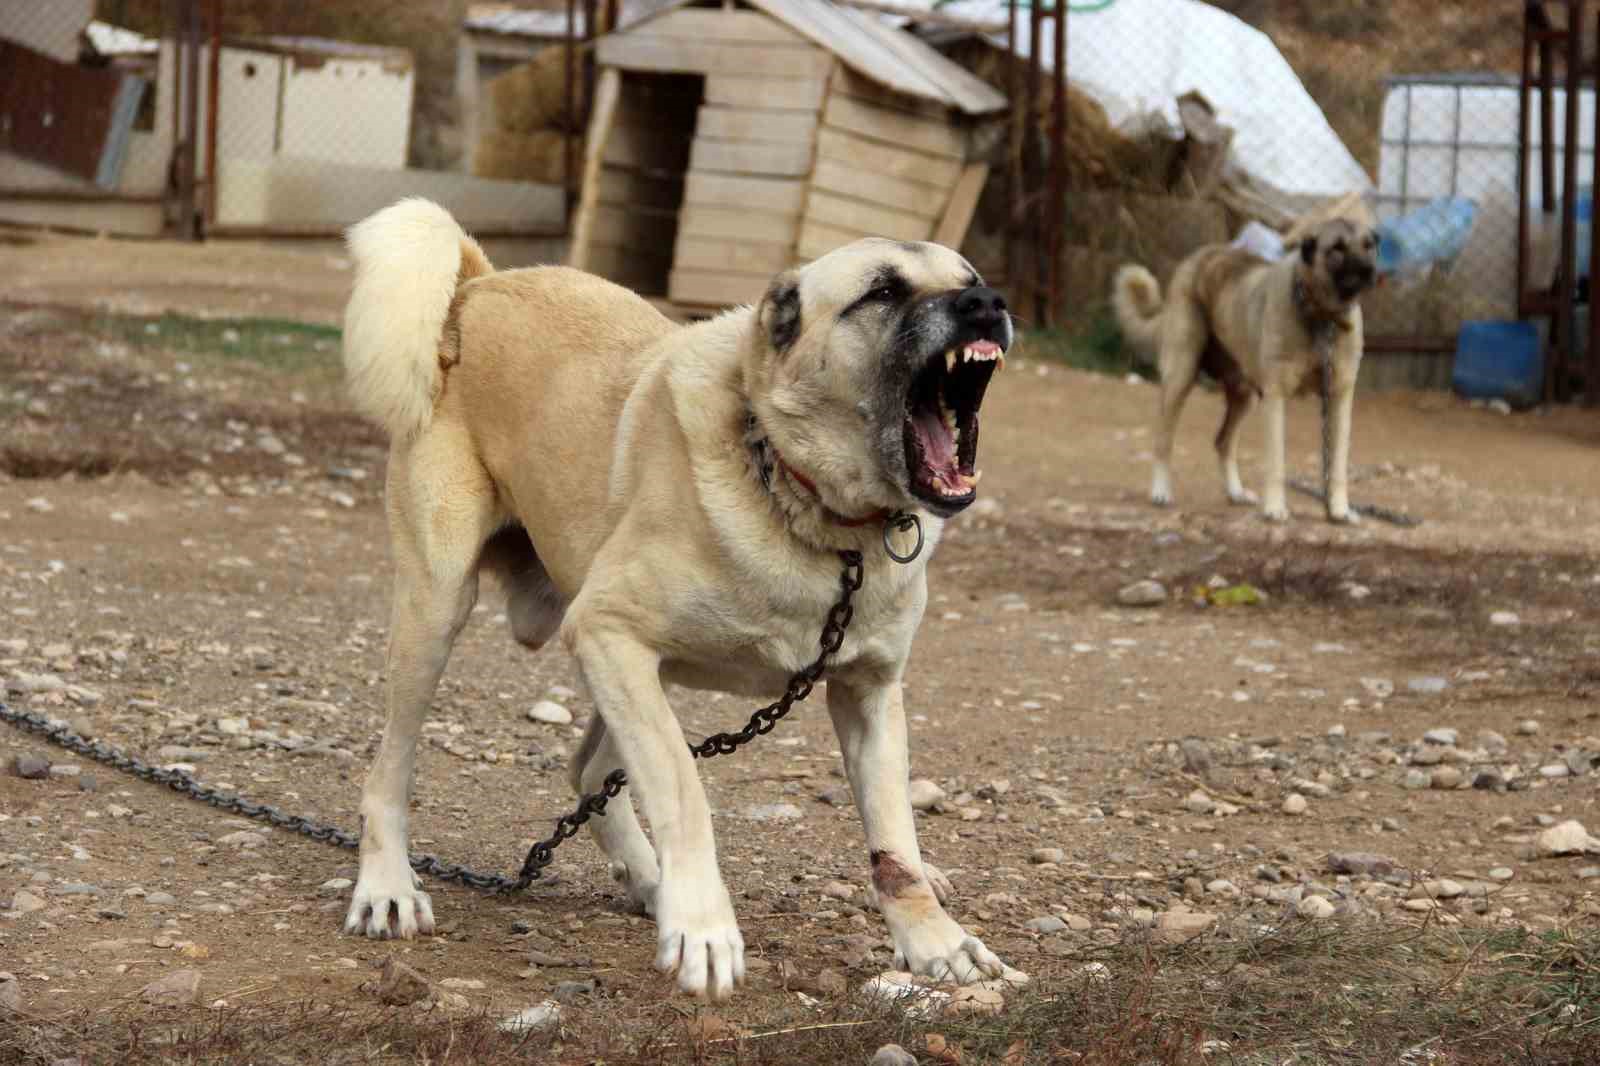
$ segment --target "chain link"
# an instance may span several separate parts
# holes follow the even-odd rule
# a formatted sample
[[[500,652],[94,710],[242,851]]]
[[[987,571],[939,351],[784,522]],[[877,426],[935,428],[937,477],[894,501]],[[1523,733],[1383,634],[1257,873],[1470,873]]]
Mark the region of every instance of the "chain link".
[[[162,785],[211,806],[349,850],[359,849],[359,837],[328,823],[286,813],[273,806],[251,802],[240,795],[203,784],[186,771],[155,766],[101,742],[86,740],[64,725],[54,725],[43,715],[15,710],[0,701],[0,721],[38,735],[61,748],[139,778]],[[817,658],[791,678],[781,699],[754,712],[746,726],[736,733],[719,733],[689,747],[695,758],[706,758],[731,753],[758,736],[771,731],[796,703],[806,699],[824,672],[827,660],[839,650],[853,615],[852,595],[862,587],[863,561],[860,551],[842,551],[841,598],[830,608],[819,642],[821,650]],[[532,845],[516,877],[484,873],[425,854],[408,857],[413,871],[481,890],[509,892],[525,889],[552,861],[554,848],[575,835],[592,816],[603,816],[607,805],[627,784],[626,771],[617,768],[606,777],[599,792],[583,795],[573,811],[558,818],[552,835]]]
[[[1313,331],[1314,339],[1318,345],[1321,362],[1320,402],[1322,422],[1322,482],[1320,491],[1302,479],[1289,479],[1289,486],[1326,504],[1331,497],[1333,435],[1330,417],[1332,406],[1333,368],[1332,363],[1333,337],[1317,338]],[[1421,524],[1421,520],[1413,516],[1374,504],[1358,504],[1351,502],[1346,504],[1351,512],[1381,520],[1400,527],[1414,527]]]

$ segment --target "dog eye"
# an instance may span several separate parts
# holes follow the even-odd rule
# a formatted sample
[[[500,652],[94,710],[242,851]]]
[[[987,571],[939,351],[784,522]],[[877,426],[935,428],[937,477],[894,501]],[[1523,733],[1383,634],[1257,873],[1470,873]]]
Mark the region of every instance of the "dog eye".
[[[864,299],[869,301],[880,302],[893,302],[897,300],[900,294],[898,287],[893,285],[884,285],[876,288],[867,293]]]

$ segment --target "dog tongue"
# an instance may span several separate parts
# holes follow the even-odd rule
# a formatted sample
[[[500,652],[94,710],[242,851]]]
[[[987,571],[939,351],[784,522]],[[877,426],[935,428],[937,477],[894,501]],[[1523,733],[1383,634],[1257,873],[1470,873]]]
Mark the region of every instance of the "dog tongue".
[[[947,486],[955,487],[960,482],[956,443],[950,430],[938,413],[920,409],[913,415],[912,422],[913,431],[919,444],[922,461],[930,476],[941,476]]]

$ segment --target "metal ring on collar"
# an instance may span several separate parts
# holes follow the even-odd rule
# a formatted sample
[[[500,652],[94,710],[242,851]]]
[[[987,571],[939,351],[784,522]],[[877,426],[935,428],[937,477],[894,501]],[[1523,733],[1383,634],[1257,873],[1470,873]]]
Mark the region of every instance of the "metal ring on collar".
[[[898,511],[886,518],[882,532],[883,545],[888,556],[897,563],[908,564],[919,556],[924,546],[924,535],[920,521],[916,514],[903,511]],[[916,543],[908,554],[902,555],[895,550],[891,538],[892,532],[904,532],[914,528],[916,532]]]

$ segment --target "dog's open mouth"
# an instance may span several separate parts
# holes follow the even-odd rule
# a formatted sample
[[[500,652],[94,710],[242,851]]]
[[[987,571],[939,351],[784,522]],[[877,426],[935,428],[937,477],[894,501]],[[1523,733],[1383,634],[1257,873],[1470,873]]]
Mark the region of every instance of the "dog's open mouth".
[[[981,472],[975,469],[978,435],[978,412],[993,372],[1004,364],[1004,349],[995,341],[978,339],[934,358],[916,375],[909,390],[903,433],[912,494],[944,513],[954,513],[974,501]]]

